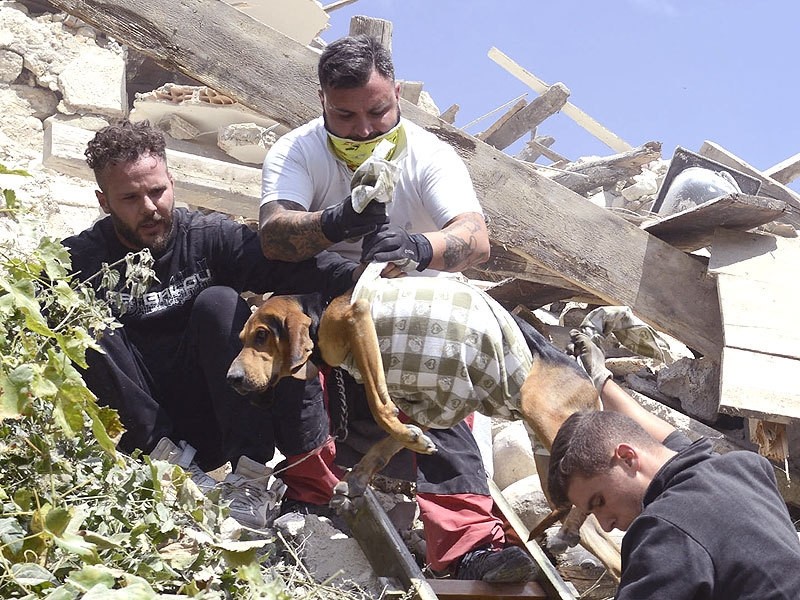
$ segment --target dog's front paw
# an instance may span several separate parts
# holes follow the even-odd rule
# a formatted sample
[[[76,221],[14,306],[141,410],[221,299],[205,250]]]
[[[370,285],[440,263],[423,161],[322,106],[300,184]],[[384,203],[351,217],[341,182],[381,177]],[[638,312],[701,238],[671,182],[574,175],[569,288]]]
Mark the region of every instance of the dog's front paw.
[[[576,546],[580,541],[580,534],[577,532],[567,531],[562,527],[558,532],[552,535],[548,535],[546,539],[546,545],[548,550],[554,554],[559,554],[564,552],[569,548]]]
[[[407,448],[421,454],[432,454],[437,451],[436,447],[432,440],[427,436],[424,433],[421,428],[411,424],[406,424],[406,428],[409,435],[409,441],[406,445]]]

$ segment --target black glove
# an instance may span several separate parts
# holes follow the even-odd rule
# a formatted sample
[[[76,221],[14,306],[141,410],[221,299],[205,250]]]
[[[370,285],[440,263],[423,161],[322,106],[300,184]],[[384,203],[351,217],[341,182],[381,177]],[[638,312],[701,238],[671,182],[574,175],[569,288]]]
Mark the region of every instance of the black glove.
[[[362,243],[362,254],[361,261],[365,263],[374,262],[393,262],[407,272],[413,268],[419,271],[425,270],[431,262],[433,255],[432,247],[428,239],[423,234],[410,234],[402,228],[389,224],[385,224],[377,231],[365,237]]]
[[[608,379],[613,377],[612,372],[605,367],[605,356],[601,348],[591,341],[591,338],[586,334],[576,329],[570,330],[571,341],[567,348],[568,353],[578,357],[584,368],[591,379],[599,394]]]
[[[335,244],[344,240],[355,240],[365,235],[376,231],[379,226],[387,222],[385,204],[373,201],[369,202],[362,213],[358,213],[353,209],[350,196],[338,204],[324,209],[321,216],[321,224],[323,235]]]

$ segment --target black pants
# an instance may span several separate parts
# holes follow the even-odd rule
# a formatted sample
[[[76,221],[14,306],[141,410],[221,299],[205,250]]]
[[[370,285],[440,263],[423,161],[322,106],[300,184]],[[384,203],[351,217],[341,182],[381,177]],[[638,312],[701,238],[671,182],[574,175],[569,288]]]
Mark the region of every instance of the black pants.
[[[100,344],[106,354],[90,351],[87,355],[88,368],[83,377],[101,404],[116,409],[126,430],[119,443],[120,450],[130,453],[136,448],[149,453],[162,436],[177,442],[184,439],[197,450],[196,461],[204,470],[212,470],[229,461],[235,465],[241,455],[263,463],[272,458],[276,447],[285,455],[301,454],[320,446],[328,437],[327,415],[319,381],[282,380],[273,391],[260,397],[241,396],[226,384],[226,376],[229,366],[242,347],[238,336],[251,311],[235,290],[223,287],[210,287],[199,294],[188,310],[188,322],[182,327],[152,329],[123,327],[103,336]]]

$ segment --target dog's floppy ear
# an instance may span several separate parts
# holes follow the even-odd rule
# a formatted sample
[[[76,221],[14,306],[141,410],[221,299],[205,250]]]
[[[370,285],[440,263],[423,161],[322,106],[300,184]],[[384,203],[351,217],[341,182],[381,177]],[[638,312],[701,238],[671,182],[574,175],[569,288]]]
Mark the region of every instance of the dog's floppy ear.
[[[304,313],[298,312],[288,316],[285,322],[289,349],[289,368],[293,375],[303,367],[307,362],[312,353],[314,346],[309,334],[309,330],[312,320]]]

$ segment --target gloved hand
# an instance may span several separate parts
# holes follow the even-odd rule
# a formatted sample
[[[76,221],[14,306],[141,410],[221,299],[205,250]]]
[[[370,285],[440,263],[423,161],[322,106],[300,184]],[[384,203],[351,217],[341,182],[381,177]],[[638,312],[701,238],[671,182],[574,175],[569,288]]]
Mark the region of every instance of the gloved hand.
[[[356,212],[361,212],[369,203],[376,202],[386,204],[392,200],[395,185],[400,176],[400,166],[380,157],[381,148],[380,144],[374,153],[363,163],[357,168],[352,177],[350,185],[353,205]]]
[[[571,342],[567,348],[568,353],[578,357],[598,392],[600,394],[605,383],[608,379],[613,377],[613,373],[605,367],[605,356],[602,350],[594,343],[588,335],[576,329],[570,330]]]
[[[322,210],[321,223],[323,233],[331,242],[336,243],[345,240],[353,240],[358,239],[365,235],[376,231],[379,226],[387,222],[385,205],[378,202],[369,202],[362,212],[356,212],[351,201],[350,195],[340,203]]]
[[[361,263],[378,262],[392,262],[406,272],[416,269],[421,272],[428,267],[433,257],[432,247],[428,239],[422,234],[410,234],[402,228],[389,224],[383,224],[379,230],[363,238]]]

